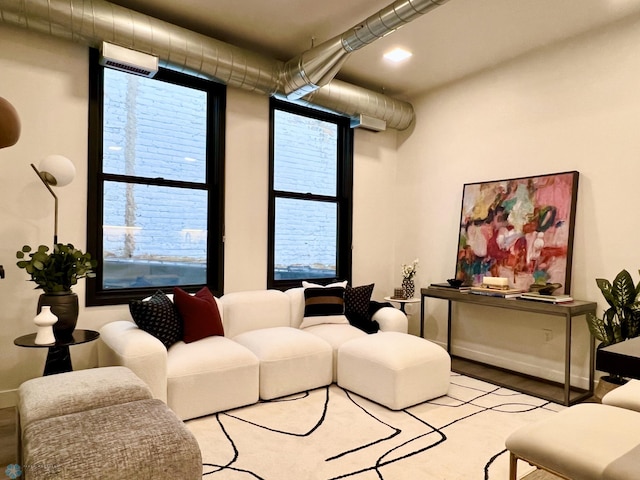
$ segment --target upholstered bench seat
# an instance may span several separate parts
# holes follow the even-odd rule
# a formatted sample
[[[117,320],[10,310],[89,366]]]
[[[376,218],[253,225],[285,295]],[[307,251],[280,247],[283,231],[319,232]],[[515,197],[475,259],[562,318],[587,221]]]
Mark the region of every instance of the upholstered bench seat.
[[[232,339],[253,352],[258,358],[260,362],[259,373],[259,390],[261,399],[268,400],[332,384],[333,360],[332,348],[326,341],[310,333],[290,327],[272,327],[245,332]]]
[[[23,461],[26,480],[63,479],[106,480],[137,479],[172,480],[177,479],[198,479],[202,477],[201,453],[197,442],[191,433],[177,417],[161,400],[149,399],[104,407],[35,421],[26,426],[23,433]]]
[[[340,346],[338,352],[338,385],[359,395],[363,396],[394,410],[399,410],[446,394],[449,388],[451,359],[443,348],[422,338],[400,332],[379,332],[374,334],[348,341]]]
[[[201,452],[195,438],[173,411],[161,400],[152,398],[151,389],[127,367],[105,367],[63,373],[32,379],[25,382],[18,389],[18,405],[21,428],[21,442],[22,462],[25,480],[66,479],[102,480],[143,479],[166,480],[178,478],[196,480],[202,478]]]
[[[34,421],[107,406],[152,398],[151,392],[148,386],[127,367],[114,366],[101,368],[81,370],[66,373],[35,378],[26,381],[21,384],[18,390],[20,421],[22,429]]]
[[[517,460],[520,459],[565,478],[580,480],[636,480],[640,471],[640,414],[634,411],[607,405],[587,403],[572,406],[544,420],[520,428],[510,435],[505,443],[511,455],[510,466],[510,480],[517,480]]]

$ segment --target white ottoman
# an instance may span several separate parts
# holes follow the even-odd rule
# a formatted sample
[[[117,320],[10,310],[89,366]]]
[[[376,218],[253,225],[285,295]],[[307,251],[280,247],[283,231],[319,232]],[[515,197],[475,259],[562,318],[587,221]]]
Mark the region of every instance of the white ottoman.
[[[408,334],[396,332],[378,332],[378,333],[346,342],[339,348],[337,382],[339,386],[383,405],[393,410],[399,410],[447,394],[449,386],[451,361],[449,356],[443,348],[422,338]]]
[[[314,335],[292,327],[273,327],[249,331],[236,336],[232,339],[254,353],[259,358],[259,395],[261,399],[268,400],[332,384],[333,355],[331,345],[322,339]]]

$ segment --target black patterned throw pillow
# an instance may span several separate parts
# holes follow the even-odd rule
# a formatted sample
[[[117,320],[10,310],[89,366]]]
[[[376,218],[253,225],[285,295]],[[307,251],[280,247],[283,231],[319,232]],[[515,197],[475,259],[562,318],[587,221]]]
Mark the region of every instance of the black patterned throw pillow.
[[[176,342],[182,339],[182,322],[174,303],[162,291],[158,290],[154,295],[147,300],[132,300],[129,304],[129,309],[134,321],[139,328],[147,332],[157,338],[164,344],[167,349]]]
[[[345,291],[345,314],[350,324],[368,333],[375,333],[379,330],[379,326],[378,322],[371,319],[372,315],[371,306],[371,298],[374,287],[374,284],[355,287],[348,287]]]
[[[362,318],[366,318],[369,313],[369,305],[374,287],[374,284],[355,287],[347,287],[345,291],[345,312],[348,317],[351,315],[357,315]]]

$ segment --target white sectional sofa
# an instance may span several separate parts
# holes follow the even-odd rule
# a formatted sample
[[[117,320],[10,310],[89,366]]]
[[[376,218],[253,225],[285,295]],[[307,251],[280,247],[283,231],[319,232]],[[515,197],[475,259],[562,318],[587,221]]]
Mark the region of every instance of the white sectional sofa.
[[[300,329],[305,309],[304,288],[296,288],[284,292],[273,290],[251,291],[229,293],[216,300],[224,328],[224,336],[211,336],[189,343],[179,341],[167,349],[160,340],[137,327],[134,322],[125,320],[108,323],[100,330],[99,349],[99,366],[121,365],[129,368],[148,384],[154,396],[164,401],[183,420],[197,417],[254,403],[261,398],[265,400],[324,386],[337,380],[337,361],[340,346],[351,340],[367,337],[367,333],[348,324],[322,323]],[[390,307],[382,307],[374,314],[373,319],[379,323],[381,332],[398,332],[407,335],[407,318],[400,310]],[[442,349],[428,341],[411,336],[417,341],[423,341],[426,349]]]

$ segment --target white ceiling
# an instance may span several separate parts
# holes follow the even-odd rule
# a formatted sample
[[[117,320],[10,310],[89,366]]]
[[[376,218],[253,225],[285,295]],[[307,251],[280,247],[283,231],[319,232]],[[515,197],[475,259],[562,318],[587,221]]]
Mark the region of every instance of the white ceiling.
[[[337,77],[342,80],[396,97],[408,99],[418,94],[537,49],[640,14],[640,0],[451,0],[395,32],[351,54]],[[288,60],[309,48],[342,33],[393,2],[386,0],[111,0],[115,3],[204,34],[219,40],[284,61]],[[395,46],[401,46],[413,52],[413,58],[399,65],[392,65],[381,57],[383,53]]]

